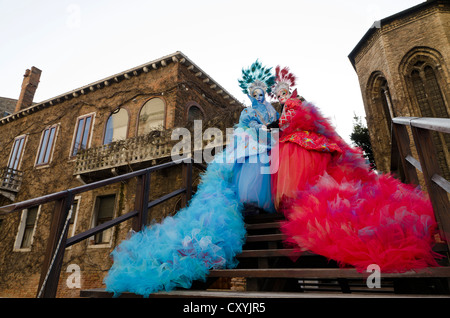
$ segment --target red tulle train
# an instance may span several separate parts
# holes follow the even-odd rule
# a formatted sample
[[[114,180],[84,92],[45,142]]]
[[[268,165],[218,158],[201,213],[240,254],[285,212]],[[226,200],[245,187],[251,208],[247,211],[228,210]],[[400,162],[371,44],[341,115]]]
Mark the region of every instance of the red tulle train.
[[[426,194],[410,185],[406,185],[389,175],[380,175],[371,170],[363,157],[360,149],[351,147],[339,137],[329,122],[314,105],[290,98],[285,105],[284,118],[289,124],[280,135],[279,149],[272,150],[275,166],[272,175],[272,189],[276,207],[281,212],[285,214],[286,220],[282,226],[282,230],[287,237],[286,243],[291,244],[303,251],[307,250],[336,261],[343,266],[351,266],[365,272],[370,264],[377,264],[383,272],[403,272],[438,265],[436,259],[441,256],[433,252],[432,248],[435,242],[434,235],[437,229],[437,225],[431,203]],[[336,151],[322,152],[315,148],[307,149],[295,136],[305,131],[318,133],[321,141],[325,139],[326,145],[334,145]]]
[[[303,251],[307,250],[336,261],[343,266],[353,266],[359,271],[365,271],[370,264],[377,264],[383,272],[402,272],[438,265],[436,261],[438,254],[433,252],[434,234],[437,226],[429,199],[421,191],[402,183],[388,175],[379,175],[349,161],[334,162],[327,157],[319,161],[319,156],[313,157],[298,154],[307,151],[291,143],[280,144],[280,155],[295,154],[296,158],[290,156],[290,162],[298,164],[289,166],[290,171],[281,164],[277,173],[273,175],[273,183],[279,188],[274,188],[278,197],[284,197],[282,208],[287,220],[282,224],[282,231],[289,238],[285,241]],[[317,167],[328,161],[328,167],[297,190],[294,195],[282,196],[279,184],[298,184],[298,177],[318,171],[311,166]],[[306,161],[298,158],[316,158],[312,165],[303,165]]]

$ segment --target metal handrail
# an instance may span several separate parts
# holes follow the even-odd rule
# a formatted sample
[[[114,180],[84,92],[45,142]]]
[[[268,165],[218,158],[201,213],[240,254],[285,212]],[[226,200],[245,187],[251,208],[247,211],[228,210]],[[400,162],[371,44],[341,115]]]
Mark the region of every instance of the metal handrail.
[[[191,197],[192,191],[192,166],[194,165],[201,169],[205,167],[200,164],[195,164],[191,158],[185,158],[132,172],[62,191],[0,207],[0,215],[8,214],[38,205],[51,202],[55,202],[54,212],[47,249],[41,274],[37,297],[55,297],[65,248],[82,241],[96,234],[134,217],[136,221],[132,228],[138,230],[144,226],[146,222],[146,215],[149,208],[156,206],[166,201],[171,198],[181,194],[185,194],[187,203]],[[135,209],[123,215],[67,239],[67,222],[70,217],[69,212],[71,206],[75,195],[129,179],[139,176],[136,192]],[[184,187],[152,201],[148,202],[148,194],[150,179],[150,173],[156,171],[174,166],[183,163],[188,167],[185,172],[186,183]]]
[[[446,133],[450,133],[450,118],[441,118],[419,117],[397,117],[392,119],[393,123],[396,124],[404,125],[430,130]]]
[[[39,197],[0,207],[0,215],[2,215],[25,209],[34,206],[58,200],[65,197],[70,193],[74,195],[99,188],[108,185],[133,178],[144,174],[148,172],[152,172],[173,166],[179,164],[183,162],[183,160],[179,160],[177,161],[173,161],[156,166],[135,171],[131,172],[121,175],[98,181],[80,186],[67,190],[57,192]]]
[[[397,117],[392,119],[393,140],[393,144],[391,160],[399,158],[404,172],[406,181],[419,185],[419,180],[417,174],[417,170],[422,172],[429,197],[432,204],[436,219],[439,225],[441,238],[447,242],[447,248],[450,252],[450,212],[449,192],[450,194],[450,182],[445,179],[442,175],[437,156],[437,152],[432,138],[431,131],[450,134],[450,118],[406,117]],[[410,127],[414,143],[419,159],[415,159],[412,155],[409,136],[406,126]],[[396,153],[400,155],[397,158]]]

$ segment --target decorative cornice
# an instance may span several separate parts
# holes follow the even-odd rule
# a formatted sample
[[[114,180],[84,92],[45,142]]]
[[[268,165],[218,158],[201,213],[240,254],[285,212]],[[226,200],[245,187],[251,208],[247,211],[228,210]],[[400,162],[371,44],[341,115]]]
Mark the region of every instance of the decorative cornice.
[[[178,51],[174,53],[136,67],[81,87],[68,92],[35,104],[10,115],[0,119],[0,126],[8,123],[22,117],[29,115],[38,111],[58,104],[64,101],[88,94],[92,92],[133,77],[138,76],[143,73],[147,73],[166,66],[171,63],[179,63],[183,65],[197,77],[201,82],[209,84],[210,88],[214,90],[231,104],[240,104],[240,102],[202,70],[186,56],[182,52]]]
[[[348,56],[349,59],[356,71],[356,64],[367,52],[369,50],[379,37],[388,32],[396,29],[414,21],[419,18],[438,12],[445,12],[450,10],[450,8],[448,0],[434,0],[425,2],[405,10],[375,22],[358,43]]]

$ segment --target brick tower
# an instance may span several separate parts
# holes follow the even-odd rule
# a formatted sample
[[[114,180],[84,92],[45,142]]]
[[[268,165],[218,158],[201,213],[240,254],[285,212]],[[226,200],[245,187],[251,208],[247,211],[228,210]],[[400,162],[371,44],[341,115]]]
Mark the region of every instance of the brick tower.
[[[450,113],[450,75],[449,71],[450,55],[450,0],[429,0],[418,5],[378,21],[363,37],[348,56],[358,76],[366,114],[366,118],[376,162],[378,169],[384,172],[390,171],[391,151],[391,118],[400,116],[423,117],[439,117],[448,118]],[[449,152],[450,136],[436,133],[434,139],[437,148],[443,176],[450,181],[450,157]]]

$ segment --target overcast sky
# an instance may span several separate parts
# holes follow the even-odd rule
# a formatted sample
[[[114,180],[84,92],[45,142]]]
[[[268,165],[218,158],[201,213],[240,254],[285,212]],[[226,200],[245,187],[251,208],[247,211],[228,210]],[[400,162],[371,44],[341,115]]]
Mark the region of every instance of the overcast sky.
[[[365,116],[358,79],[347,56],[375,21],[422,3],[426,0],[320,0],[280,0],[274,1],[254,0],[158,0],[91,0],[87,1],[53,0],[0,0],[0,72],[0,96],[18,99],[25,69],[35,66],[42,70],[41,80],[35,96],[35,102],[39,102],[164,56],[179,51],[183,53],[239,100],[248,105],[248,99],[239,89],[237,80],[241,75],[241,68],[247,67],[257,59],[267,66],[288,66],[298,78],[297,87],[300,94],[318,106],[326,116],[330,117],[338,132],[348,141],[352,129],[353,115]]]

